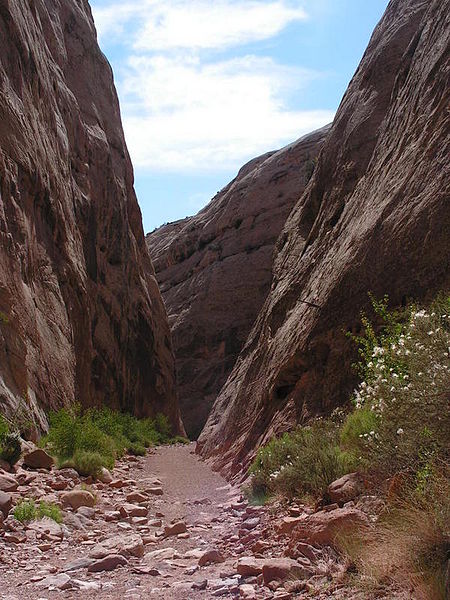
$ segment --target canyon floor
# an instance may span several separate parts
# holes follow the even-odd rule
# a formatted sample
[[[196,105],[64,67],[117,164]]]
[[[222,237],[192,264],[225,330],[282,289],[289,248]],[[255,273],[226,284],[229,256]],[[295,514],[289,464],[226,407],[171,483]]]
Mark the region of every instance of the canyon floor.
[[[118,462],[108,483],[92,483],[88,489],[96,495],[96,505],[65,509],[62,527],[46,519],[23,526],[10,516],[5,521],[0,543],[0,599],[5,600],[49,600],[53,598],[126,600],[161,599],[245,598],[249,599],[330,598],[344,600],[370,598],[364,592],[350,589],[344,584],[345,564],[329,546],[320,548],[304,543],[294,559],[288,557],[290,524],[312,514],[312,509],[296,504],[277,503],[264,507],[250,506],[238,487],[231,486],[196,455],[194,444],[155,448],[141,458],[128,457]],[[14,503],[21,497],[35,497],[60,502],[64,494],[85,491],[73,470],[27,470],[19,466],[14,474],[0,473],[0,480],[10,477],[18,482],[17,489],[10,492]],[[389,590],[377,598],[403,598]]]

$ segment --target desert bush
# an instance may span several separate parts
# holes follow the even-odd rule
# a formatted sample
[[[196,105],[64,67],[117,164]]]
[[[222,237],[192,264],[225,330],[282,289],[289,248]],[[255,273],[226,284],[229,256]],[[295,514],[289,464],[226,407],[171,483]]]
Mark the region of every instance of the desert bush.
[[[252,476],[252,492],[254,496],[264,496],[271,493],[279,493],[289,496],[315,496],[323,494],[329,484],[334,480],[352,470],[355,463],[354,457],[339,447],[339,430],[337,424],[333,420],[319,419],[307,426],[301,427],[290,433],[286,433],[279,438],[274,438],[264,447],[260,449],[250,469]]]
[[[11,431],[9,424],[4,417],[0,416],[0,458],[12,466],[18,461],[21,455],[21,443],[18,431]]]
[[[139,420],[131,415],[122,413],[106,408],[92,408],[83,413],[78,405],[67,409],[62,409],[49,415],[49,421],[50,425],[49,432],[42,442],[57,459],[59,466],[72,466],[82,475],[88,475],[97,476],[100,471],[101,467],[112,468],[116,459],[126,452],[136,455],[145,455],[147,448],[159,443],[167,443],[171,441],[169,424],[165,416],[159,415],[153,420],[148,418]]]
[[[386,326],[376,335],[369,319],[365,319],[365,335],[357,339],[363,359],[360,364],[360,371],[366,375],[354,394],[355,410],[347,418],[341,431],[341,443],[360,457],[366,468],[387,476],[402,471],[425,474],[435,460],[449,460],[450,419],[450,355],[450,297],[440,296],[427,310],[414,308],[401,315],[387,311],[386,300],[373,305],[383,319]]]
[[[108,461],[99,452],[77,449],[71,462],[71,466],[82,476],[91,476],[95,478],[98,477],[102,469]]]
[[[31,499],[24,499],[19,501],[14,510],[13,514],[15,519],[23,523],[25,523],[45,517],[50,518],[59,524],[63,521],[61,511],[57,505],[43,501],[36,505],[35,501]]]

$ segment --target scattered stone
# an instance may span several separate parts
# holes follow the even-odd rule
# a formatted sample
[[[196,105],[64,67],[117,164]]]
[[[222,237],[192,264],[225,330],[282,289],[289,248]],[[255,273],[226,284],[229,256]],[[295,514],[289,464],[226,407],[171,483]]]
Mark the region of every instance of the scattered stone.
[[[35,532],[43,539],[51,541],[58,541],[63,539],[63,530],[61,526],[53,520],[45,516],[44,518],[31,522],[27,525],[27,529],[31,530]]]
[[[146,517],[148,514],[148,508],[137,505],[128,503],[124,503],[119,509],[120,514],[124,517]]]
[[[218,551],[214,549],[206,551],[199,559],[198,563],[200,567],[204,566],[211,563],[219,563],[224,562],[224,558],[222,554]]]
[[[247,584],[242,584],[239,588],[239,596],[245,600],[255,600],[257,599],[255,587],[253,585]]]
[[[262,571],[264,581],[265,585],[274,580],[283,581],[287,579],[298,578],[296,579],[304,578],[308,578],[312,575],[312,571],[294,560],[287,558],[272,558],[264,561]]]
[[[54,463],[54,459],[46,452],[42,448],[37,448],[29,452],[24,455],[23,462],[24,466],[33,469],[45,469],[50,470]]]
[[[164,527],[164,531],[163,533],[164,537],[176,536],[177,535],[183,533],[187,531],[187,528],[185,522],[181,521],[179,521],[175,523]]]
[[[18,484],[15,478],[5,473],[0,473],[0,491],[7,492],[13,492],[17,490],[18,486]]]
[[[146,489],[146,492],[153,495],[163,495],[163,489],[160,487],[151,487]]]
[[[104,467],[102,467],[99,475],[98,476],[98,480],[103,483],[106,484],[111,484],[113,480],[112,476],[109,470]]]
[[[7,517],[12,506],[12,500],[11,495],[3,491],[0,491],[0,513],[2,513],[5,518]]]
[[[298,517],[293,517],[289,516],[283,518],[279,524],[278,529],[280,534],[290,534],[295,527],[299,524],[303,522],[307,517],[307,515],[303,515]]]
[[[311,515],[304,521],[295,528],[292,534],[294,539],[318,545],[333,545],[339,535],[346,535],[355,530],[367,527],[369,526],[369,521],[366,515],[361,511],[352,507],[348,508],[338,508],[331,511],[322,510]]]
[[[75,489],[62,494],[62,501],[63,505],[72,507],[75,511],[82,506],[93,507],[96,501],[94,495],[90,492],[86,490],[79,489]]]
[[[127,502],[132,503],[130,504],[144,502],[148,500],[147,496],[146,496],[140,492],[135,491],[128,494],[126,497]]]
[[[64,572],[68,572],[77,570],[89,567],[89,566],[95,562],[95,559],[90,558],[86,557],[83,557],[70,562],[70,563],[65,566],[62,570]]]
[[[120,554],[112,554],[105,557],[94,562],[88,566],[88,572],[92,572],[111,571],[117,568],[117,567],[127,565],[128,561],[125,557]]]
[[[208,585],[208,579],[207,581],[206,579],[199,582],[194,582],[192,585],[192,589],[200,591],[206,590],[206,589]]]
[[[263,564],[262,560],[251,557],[243,557],[238,560],[236,570],[238,574],[244,577],[252,576],[256,576],[262,573]]]
[[[120,554],[124,556],[129,556],[142,557],[145,551],[143,542],[140,535],[131,533],[129,534],[122,534],[116,535],[103,541],[94,547],[90,553],[90,557],[100,559],[112,554]]]
[[[55,575],[51,575],[45,578],[41,581],[37,583],[37,586],[43,588],[54,588],[60,590],[66,590],[72,587],[71,580],[70,576],[64,573],[62,573]]]

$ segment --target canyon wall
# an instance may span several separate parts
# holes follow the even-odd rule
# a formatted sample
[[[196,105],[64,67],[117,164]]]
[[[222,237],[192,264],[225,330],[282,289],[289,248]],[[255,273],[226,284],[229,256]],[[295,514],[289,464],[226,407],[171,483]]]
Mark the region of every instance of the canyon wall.
[[[274,244],[291,209],[305,188],[313,172],[316,158],[329,128],[323,128],[276,152],[268,153],[253,160],[241,168],[236,178],[215,196],[209,204],[195,216],[163,226],[146,237],[169,316],[176,360],[180,406],[187,433],[194,438],[199,434],[205,423],[215,399],[231,370],[270,288]]]
[[[372,37],[358,69],[342,101],[308,187],[292,211],[277,242],[272,288],[233,370],[220,393],[198,443],[198,451],[229,476],[237,475],[247,467],[257,447],[275,434],[348,401],[354,382],[350,366],[353,349],[344,331],[357,331],[361,309],[368,306],[368,290],[380,297],[387,293],[393,305],[400,305],[410,298],[425,299],[449,285],[448,256],[450,224],[449,198],[450,114],[449,80],[450,0],[392,0]]]
[[[163,412],[168,415],[177,433],[182,431],[176,398],[174,362],[167,318],[144,239],[140,213],[133,188],[133,172],[124,139],[111,69],[98,46],[88,0],[0,0],[0,411],[10,415],[18,410],[32,416],[39,430],[46,427],[45,411],[78,402],[85,406],[105,405],[126,410],[140,416]]]

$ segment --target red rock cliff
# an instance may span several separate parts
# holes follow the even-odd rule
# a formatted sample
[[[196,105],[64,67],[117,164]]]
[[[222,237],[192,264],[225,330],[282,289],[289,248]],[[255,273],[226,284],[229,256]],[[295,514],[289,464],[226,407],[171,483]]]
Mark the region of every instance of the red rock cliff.
[[[269,296],[199,439],[198,451],[230,476],[246,467],[256,448],[274,435],[315,414],[327,412],[348,400],[353,384],[350,367],[351,345],[342,332],[356,327],[369,290],[380,296],[387,293],[395,305],[409,298],[423,298],[449,285],[448,257],[450,222],[449,141],[450,0],[392,0],[374,33],[360,65],[344,97],[318,161],[312,181],[293,210],[278,241],[273,280]]]
[[[19,403],[26,405],[42,428],[45,424],[44,411],[78,401],[85,405],[108,405],[146,416],[160,410],[168,415],[177,430],[181,429],[175,393],[174,365],[169,328],[142,231],[141,217],[133,188],[133,174],[122,131],[119,108],[110,67],[98,47],[91,13],[87,0],[0,0],[0,411],[13,412]]]
[[[242,168],[236,178],[217,195],[198,215],[162,227],[147,236],[147,241],[169,315],[172,330],[177,369],[179,395],[183,421],[190,436],[196,437],[204,426],[212,405],[231,370],[270,288],[274,244],[290,211],[311,177],[317,155],[328,130],[323,128],[276,152],[266,154],[251,161]]]

